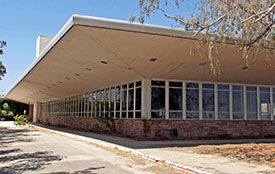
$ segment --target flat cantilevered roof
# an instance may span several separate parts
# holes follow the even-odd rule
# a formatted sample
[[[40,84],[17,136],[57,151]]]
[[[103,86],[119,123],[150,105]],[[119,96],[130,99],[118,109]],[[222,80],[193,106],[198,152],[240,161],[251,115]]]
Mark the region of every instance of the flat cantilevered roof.
[[[253,61],[248,69],[243,69],[246,65],[239,52],[237,46],[231,45],[224,46],[220,45],[220,58],[222,73],[220,76],[213,76],[207,64],[207,56],[201,57],[198,53],[190,55],[190,51],[197,45],[196,39],[192,37],[193,32],[184,31],[183,29],[136,23],[131,23],[127,21],[123,21],[78,15],[73,15],[29,68],[18,82],[7,94],[6,98],[26,103],[32,103],[36,101],[42,102],[60,98],[67,96],[75,95],[113,85],[144,78],[153,78],[187,80],[210,81],[226,82],[260,84],[267,85],[275,85],[274,72],[275,74],[275,60],[274,55],[270,54],[267,59],[265,54],[260,55]],[[202,49],[203,54],[207,55],[207,49]],[[157,61],[150,61],[153,57]]]

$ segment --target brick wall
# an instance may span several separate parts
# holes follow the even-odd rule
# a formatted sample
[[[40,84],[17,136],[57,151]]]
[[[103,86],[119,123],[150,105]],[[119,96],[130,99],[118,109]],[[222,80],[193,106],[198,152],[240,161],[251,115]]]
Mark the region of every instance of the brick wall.
[[[68,127],[73,129],[96,132],[97,133],[116,134],[117,136],[130,137],[135,139],[144,140],[169,140],[176,139],[174,140],[193,139],[222,139],[245,138],[267,138],[271,137],[275,138],[275,121],[241,120],[232,120],[228,121],[224,120],[144,120],[122,119],[114,120],[113,124],[116,129],[116,132],[112,132],[110,128],[111,122],[107,124],[97,119],[91,118],[78,118],[56,117],[48,117],[44,116],[39,118],[42,124],[47,124],[55,126]],[[177,137],[171,137],[171,128],[177,129]]]

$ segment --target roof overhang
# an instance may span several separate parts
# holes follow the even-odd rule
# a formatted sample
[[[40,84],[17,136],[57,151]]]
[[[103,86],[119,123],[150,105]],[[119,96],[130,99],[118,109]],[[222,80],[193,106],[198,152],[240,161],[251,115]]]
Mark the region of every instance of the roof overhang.
[[[275,58],[274,54],[266,55],[266,52],[258,55],[256,59],[252,61],[248,69],[242,68],[246,66],[245,60],[241,60],[241,55],[236,45],[219,45],[219,51],[222,74],[219,76],[214,76],[209,69],[207,57],[207,50],[202,47],[202,58],[198,52],[195,54],[190,54],[190,50],[196,47],[197,41],[192,37],[193,33],[185,31],[181,29],[129,22],[77,15],[73,15],[34,62],[14,87],[7,93],[6,98],[26,103],[33,103],[37,101],[43,102],[67,96],[75,95],[128,81],[136,80],[144,78],[156,78],[186,80],[211,81],[256,84],[271,85],[275,85]],[[150,61],[153,57],[156,61]]]

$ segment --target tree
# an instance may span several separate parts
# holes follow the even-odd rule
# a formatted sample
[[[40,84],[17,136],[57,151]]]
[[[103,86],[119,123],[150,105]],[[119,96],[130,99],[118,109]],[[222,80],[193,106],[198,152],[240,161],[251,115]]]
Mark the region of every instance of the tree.
[[[275,17],[275,4],[274,0],[197,0],[193,1],[194,6],[194,10],[192,15],[188,17],[183,16],[184,12],[179,14],[167,14],[165,7],[173,5],[180,9],[186,1],[182,0],[175,0],[171,1],[165,0],[139,0],[140,13],[138,19],[142,24],[146,17],[150,17],[151,14],[159,10],[165,17],[173,20],[187,31],[194,32],[193,37],[198,39],[202,43],[208,47],[208,57],[210,68],[214,75],[220,75],[220,64],[217,47],[216,48],[217,41],[225,44],[229,43],[238,45],[243,54],[242,54],[248,66],[251,59],[255,58],[258,53],[262,51],[271,51],[272,54],[275,47],[275,35],[274,31]],[[136,17],[132,15],[129,21],[134,21]]]
[[[28,110],[29,106],[26,104],[21,103],[9,100],[5,100],[1,102],[0,103],[0,111],[2,107],[2,110],[10,111],[15,115],[20,115],[24,114],[24,112]]]
[[[1,108],[0,106],[0,116],[6,116],[13,117],[14,115],[13,111],[11,111],[11,109],[8,103],[5,102],[2,106]]]
[[[3,76],[4,78],[4,74],[6,74],[6,69],[1,60],[0,62],[0,80],[1,80]],[[0,55],[4,54],[3,47],[7,46],[6,45],[6,42],[2,40],[1,42],[0,40]]]

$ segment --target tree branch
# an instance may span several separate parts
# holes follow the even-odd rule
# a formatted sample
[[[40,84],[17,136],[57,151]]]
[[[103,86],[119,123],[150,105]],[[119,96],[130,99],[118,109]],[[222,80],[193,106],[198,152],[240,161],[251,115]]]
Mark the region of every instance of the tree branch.
[[[241,23],[244,23],[255,17],[259,16],[260,15],[267,11],[269,9],[265,9],[267,10],[262,11],[247,18],[241,21]]]
[[[271,9],[272,11],[275,6],[275,2],[268,10],[267,8],[268,11],[263,15],[256,20],[255,19],[255,23],[262,19],[263,18],[271,12]]]
[[[220,22],[223,18],[227,16],[227,14],[225,14],[223,15],[210,24],[206,25],[207,26],[202,26],[201,29],[196,32],[192,37],[194,37],[198,35],[199,33],[205,29],[210,27]]]
[[[181,19],[175,16],[170,16],[172,15],[167,14],[165,10],[159,6],[157,6],[157,9],[161,10],[163,13],[165,17],[173,19],[176,21],[178,21],[183,24],[186,22]]]
[[[262,33],[255,38],[255,39],[244,45],[245,46],[250,47],[251,46],[256,42],[266,35],[271,29],[272,27],[275,23],[275,21],[271,21],[273,22],[270,22],[268,26],[264,29]]]

